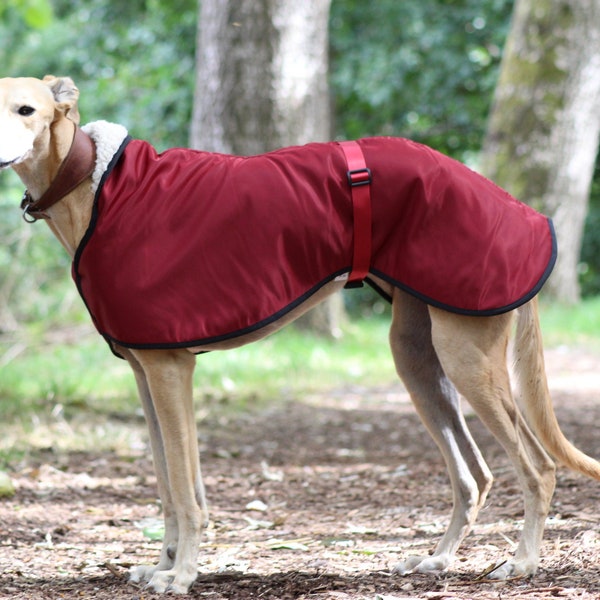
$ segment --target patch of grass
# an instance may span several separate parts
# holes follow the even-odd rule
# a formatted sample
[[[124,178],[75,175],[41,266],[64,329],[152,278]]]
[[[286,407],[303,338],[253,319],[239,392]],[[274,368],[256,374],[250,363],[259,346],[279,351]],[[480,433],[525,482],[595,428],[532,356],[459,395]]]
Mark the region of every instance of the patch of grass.
[[[586,299],[576,306],[568,306],[556,303],[551,304],[542,302],[540,306],[540,319],[544,338],[544,342],[547,347],[567,346],[580,347],[590,350],[600,350],[600,296]]]
[[[387,341],[388,324],[385,320],[369,319],[348,326],[342,339],[336,340],[321,337],[291,327],[259,342],[230,351],[209,353],[198,358],[196,381],[200,391],[220,397],[225,401],[253,398],[272,399],[296,396],[309,392],[352,384],[371,385],[394,380],[396,376]]]
[[[304,394],[352,385],[369,386],[395,382],[396,376],[387,341],[388,319],[374,318],[356,320],[347,325],[342,340],[327,339],[290,327],[262,341],[233,350],[203,354],[198,357],[195,378],[195,392],[200,409],[203,405],[220,405],[232,410],[242,409],[281,398],[298,398]],[[134,380],[127,363],[114,357],[103,340],[93,332],[88,330],[68,343],[41,343],[43,334],[38,332],[22,343],[4,341],[0,343],[0,422],[29,421],[37,415],[46,416],[57,410],[68,417],[82,410],[102,415],[139,413]],[[546,346],[551,347],[562,345],[583,347],[590,350],[600,350],[600,298],[593,298],[573,307],[545,304],[541,305],[541,318]]]
[[[36,449],[51,448],[59,450],[67,445],[70,449],[85,447],[117,451],[127,446],[137,447],[139,436],[146,436],[140,417],[141,411],[133,376],[126,362],[113,356],[105,342],[95,333],[90,331],[69,342],[47,344],[37,341],[0,343],[0,466],[18,463]],[[354,384],[373,385],[396,380],[387,342],[388,322],[372,319],[349,325],[342,340],[325,339],[290,327],[259,342],[233,350],[203,354],[198,357],[195,378],[196,404],[200,417],[208,411],[225,413],[251,409],[278,399],[297,398],[306,393]],[[126,427],[117,427],[120,420],[126,420]],[[39,340],[40,331],[29,336]]]
[[[120,411],[126,402],[135,395],[135,385],[127,364],[114,358],[103,341],[95,335],[86,335],[76,343],[59,343],[37,344],[19,348],[19,355],[9,358],[16,344],[0,346],[0,361],[5,356],[0,383],[0,420],[21,418],[31,413],[44,413],[54,410],[57,405],[76,407],[97,402],[102,411]]]
[[[235,406],[258,400],[269,400],[352,383],[367,385],[395,379],[395,374],[387,343],[388,324],[381,320],[372,319],[349,325],[342,340],[325,339],[290,327],[262,341],[233,350],[203,354],[198,357],[195,378],[195,387],[197,399]],[[68,343],[35,344],[18,347],[15,342],[0,344],[0,365],[4,357],[0,382],[0,421],[26,417],[30,413],[49,413],[59,404],[67,411],[83,408],[97,412],[131,412],[138,408],[134,379],[126,362],[114,357],[103,340],[92,332]]]

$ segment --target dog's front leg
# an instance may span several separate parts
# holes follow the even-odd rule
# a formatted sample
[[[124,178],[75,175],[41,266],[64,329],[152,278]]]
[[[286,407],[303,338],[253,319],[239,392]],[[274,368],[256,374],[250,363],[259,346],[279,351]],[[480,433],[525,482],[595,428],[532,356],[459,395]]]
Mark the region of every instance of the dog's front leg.
[[[195,359],[188,351],[158,351],[129,351],[126,356],[133,368],[148,425],[160,496],[163,506],[165,525],[165,538],[158,565],[133,568],[131,575],[132,581],[148,581],[150,587],[159,592],[171,591],[177,593],[186,593],[196,577],[198,546],[202,528],[207,518],[199,460],[192,396],[192,381]]]
[[[155,571],[171,569],[174,564],[177,547],[178,533],[177,520],[174,510],[168,483],[168,474],[163,442],[158,419],[145,374],[140,364],[129,349],[118,347],[118,352],[127,359],[134,373],[139,394],[149,432],[150,443],[157,480],[157,484],[165,525],[165,533],[159,562],[155,565],[136,566],[131,569],[130,580],[135,583],[144,581],[149,582]]]

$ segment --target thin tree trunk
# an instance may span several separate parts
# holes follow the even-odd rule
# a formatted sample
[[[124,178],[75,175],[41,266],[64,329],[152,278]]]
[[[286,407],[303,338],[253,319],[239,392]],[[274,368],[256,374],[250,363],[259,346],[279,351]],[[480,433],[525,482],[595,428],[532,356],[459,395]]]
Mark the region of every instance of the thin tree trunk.
[[[329,91],[327,80],[328,58],[328,21],[330,0],[202,0],[198,32],[196,88],[190,142],[193,148],[244,155],[258,154],[284,146],[331,139]],[[313,329],[338,336],[343,304],[336,300],[312,310],[303,322]]]
[[[190,146],[207,150],[241,154],[256,154],[287,145],[328,140],[330,136],[329,96],[327,83],[328,19],[330,0],[308,0],[301,2],[290,0],[202,0],[201,5],[197,49],[197,73]]]
[[[561,301],[572,303],[578,301],[580,296],[577,269],[593,171],[598,148],[600,129],[600,0],[516,0],[511,30],[507,41],[482,156],[482,169],[485,174],[517,197],[553,218],[558,238],[559,255],[554,273],[545,288],[545,294]]]
[[[202,0],[200,4],[196,64],[197,72],[190,146],[210,151],[240,154],[257,154],[277,146],[272,92],[273,80],[272,67],[278,34],[272,23],[268,0]]]

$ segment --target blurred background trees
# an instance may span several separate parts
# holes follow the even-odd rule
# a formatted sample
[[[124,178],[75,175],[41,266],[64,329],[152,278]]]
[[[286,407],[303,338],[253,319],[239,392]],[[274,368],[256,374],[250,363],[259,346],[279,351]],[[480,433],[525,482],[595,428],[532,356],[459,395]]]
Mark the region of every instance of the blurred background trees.
[[[380,0],[367,6],[360,0],[332,0],[329,18],[329,78],[332,137],[352,138],[364,135],[396,135],[414,138],[477,168],[513,7],[513,0]],[[196,68],[196,38],[199,5],[193,0],[43,0],[9,0],[0,6],[1,76],[70,74],[81,89],[81,111],[84,121],[107,119],[125,124],[133,135],[150,140],[160,149],[190,143]],[[40,226],[31,242],[31,227],[21,223],[17,206],[22,186],[6,172],[0,179],[0,329],[11,329],[24,320],[59,319],[60,312],[78,302],[76,292],[68,279],[69,260]],[[576,267],[584,296],[600,292],[600,219],[600,181],[597,165],[582,251]],[[206,82],[206,97],[214,104],[220,100],[210,92],[215,82]],[[301,137],[273,138],[273,144],[303,141]],[[283,119],[295,125],[294,114],[271,113]],[[196,93],[196,111],[204,96],[201,84]],[[587,19],[587,27],[600,27],[599,19]],[[249,54],[244,58],[256,68],[256,56]],[[579,25],[573,21],[572,35],[579,36]],[[560,0],[545,0],[545,4],[569,4]],[[353,302],[360,296],[353,292],[348,298]],[[532,98],[531,105],[540,108],[541,104]],[[245,68],[238,56],[237,69]],[[194,128],[194,137],[203,135]],[[548,36],[553,36],[551,21]]]

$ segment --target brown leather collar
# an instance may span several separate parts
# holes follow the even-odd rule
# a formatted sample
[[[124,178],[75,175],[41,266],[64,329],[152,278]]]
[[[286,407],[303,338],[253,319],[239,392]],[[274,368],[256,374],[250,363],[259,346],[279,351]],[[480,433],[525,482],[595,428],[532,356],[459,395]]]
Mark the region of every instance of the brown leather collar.
[[[24,219],[31,223],[39,219],[45,219],[49,218],[44,212],[67,195],[93,173],[96,162],[96,148],[92,139],[77,126],[75,126],[72,144],[54,179],[48,188],[38,200],[34,201],[29,192],[25,191],[21,204]]]

